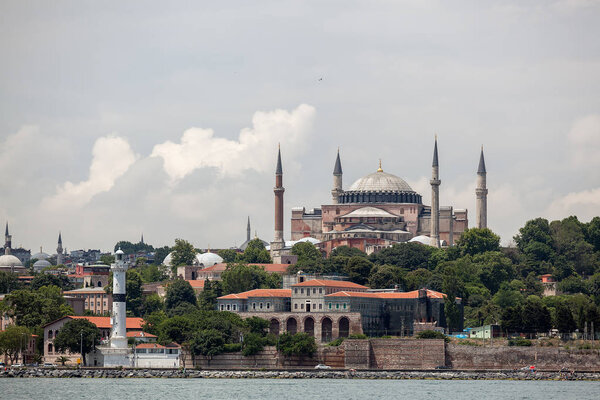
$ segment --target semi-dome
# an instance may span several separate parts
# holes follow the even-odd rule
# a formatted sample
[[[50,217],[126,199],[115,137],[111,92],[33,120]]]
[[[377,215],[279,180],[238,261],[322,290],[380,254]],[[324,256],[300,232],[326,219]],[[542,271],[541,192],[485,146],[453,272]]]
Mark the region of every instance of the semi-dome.
[[[23,266],[20,260],[16,257],[10,254],[7,254],[0,256],[0,267],[21,267]]]
[[[205,253],[196,255],[196,259],[198,264],[204,267],[208,267],[212,266],[216,264],[223,263],[223,258],[218,255],[218,254],[208,251]]]
[[[384,172],[381,169],[376,172],[367,175],[359,179],[352,184],[348,190],[350,191],[365,192],[414,192],[410,185],[402,179],[392,174]]]

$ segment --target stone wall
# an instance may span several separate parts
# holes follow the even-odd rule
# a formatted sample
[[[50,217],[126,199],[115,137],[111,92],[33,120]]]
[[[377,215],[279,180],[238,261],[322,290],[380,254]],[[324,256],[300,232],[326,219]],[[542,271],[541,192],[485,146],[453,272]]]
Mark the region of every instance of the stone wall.
[[[450,344],[447,347],[447,359],[448,365],[455,369],[517,369],[533,365],[539,370],[557,370],[561,369],[583,371],[600,371],[600,353],[596,350],[567,350],[563,348],[541,347],[473,346]]]
[[[371,360],[370,367],[376,369],[433,369],[439,366],[445,365],[445,343],[443,339],[430,339],[426,340],[404,339],[371,339]]]

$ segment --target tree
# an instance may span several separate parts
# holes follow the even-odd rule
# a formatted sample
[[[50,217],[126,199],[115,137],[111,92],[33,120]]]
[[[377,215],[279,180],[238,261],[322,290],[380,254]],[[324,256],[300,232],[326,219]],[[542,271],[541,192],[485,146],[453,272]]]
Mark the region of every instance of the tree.
[[[563,293],[574,294],[581,293],[588,294],[588,287],[584,281],[578,276],[569,276],[558,283],[558,290]]]
[[[349,259],[346,269],[346,272],[350,280],[351,281],[361,285],[367,283],[370,274],[374,264],[367,259],[358,256],[354,256]]]
[[[231,263],[236,261],[238,257],[238,252],[232,249],[221,249],[223,250],[219,250],[217,254],[223,259],[223,262],[227,263]]]
[[[564,334],[569,333],[576,329],[575,319],[574,321],[573,315],[569,307],[565,302],[560,302],[556,308],[555,315],[555,322],[554,326],[559,332]]]
[[[245,323],[248,328],[249,332],[257,334],[262,337],[266,335],[269,327],[269,321],[262,318],[256,317],[251,317],[244,320]]]
[[[99,260],[101,264],[109,265],[113,264],[115,262],[115,258],[114,255],[104,254],[105,255],[101,255]]]
[[[164,247],[157,248],[155,249],[154,256],[154,265],[161,265],[164,260],[169,253],[171,252],[171,248],[168,246],[162,246]]]
[[[160,310],[144,316],[144,323],[142,326],[143,331],[153,334],[158,336],[160,331],[160,327],[163,322],[168,318],[166,314],[163,310]]]
[[[523,297],[519,290],[513,289],[509,284],[505,282],[501,286],[499,290],[493,297],[493,302],[497,305],[502,309],[506,309],[512,307],[519,306],[523,301]]]
[[[479,277],[482,283],[494,294],[500,287],[501,283],[509,280],[513,278],[515,274],[515,270],[511,260],[503,255],[499,252],[487,252],[474,256],[472,261],[480,266],[480,272]]]
[[[64,291],[74,289],[73,285],[66,276],[62,275],[55,275],[42,273],[36,275],[33,279],[30,285],[30,290],[37,290],[43,286],[56,286],[60,288]]]
[[[12,364],[17,361],[19,355],[26,349],[31,335],[29,330],[25,326],[8,325],[4,331],[0,331],[0,351],[8,357]]]
[[[100,342],[101,334],[99,329],[92,323],[85,319],[74,319],[64,324],[62,328],[58,332],[54,340],[54,345],[57,350],[61,352],[69,351],[71,353],[78,353],[82,350],[83,365],[86,365],[86,354],[90,353]]]
[[[18,280],[18,275],[10,272],[0,271],[0,294],[4,294],[9,293],[14,290],[20,289],[20,284]]]
[[[519,234],[514,237],[514,239],[517,244],[518,249],[526,256],[535,261],[548,261],[552,260],[554,256],[553,241],[548,220],[542,218],[538,218],[533,220],[527,221],[524,227],[519,229]]]
[[[194,355],[203,355],[211,359],[214,355],[218,355],[224,351],[225,339],[222,333],[215,329],[211,329],[207,330],[203,330],[196,333],[191,340],[190,349]]]
[[[139,272],[143,282],[146,283],[160,282],[168,279],[168,276],[164,268],[162,268],[157,265],[144,265],[139,268]]]
[[[69,361],[69,358],[65,356],[59,356],[61,357],[57,357],[55,361],[59,363],[63,366]]]
[[[72,307],[68,306],[65,300],[62,296],[60,288],[53,286],[44,286],[36,291],[22,290],[16,290],[5,296],[4,302],[4,309],[8,316],[14,318],[16,325],[25,326],[29,328],[34,328],[68,315],[74,314]]]
[[[242,262],[249,263],[271,263],[270,253],[266,249],[261,239],[255,238],[249,242],[243,254],[237,258]]]
[[[243,356],[249,356],[254,355],[263,350],[266,341],[264,337],[257,333],[251,332],[245,335],[243,339],[242,348],[242,352]]]
[[[167,288],[165,304],[166,309],[169,310],[174,308],[183,303],[188,303],[194,306],[197,304],[196,300],[196,296],[194,291],[192,287],[188,282],[184,280],[178,279],[169,285]]]
[[[307,333],[302,333],[290,334],[286,332],[279,337],[278,348],[284,355],[289,356],[295,355],[300,356],[307,355],[311,357],[317,350],[317,346],[315,340],[315,338]]]
[[[559,221],[553,221],[550,225],[550,230],[552,235],[554,247],[558,255],[557,260],[572,265],[576,272],[582,275],[592,275],[595,271],[595,267],[598,261],[597,257],[594,253],[594,246],[585,241],[585,226],[573,216]]]
[[[298,260],[296,264],[296,268],[308,272],[315,272],[319,271],[322,267],[323,263],[323,257],[319,250],[310,242],[300,242],[293,245],[291,253],[298,256]]]
[[[520,305],[510,306],[503,309],[502,314],[502,318],[501,325],[503,330],[510,332],[521,332],[523,325],[523,311]]]
[[[171,266],[174,267],[185,265],[191,265],[195,262],[196,250],[192,244],[182,239],[175,239],[175,244],[172,250],[171,262]]]
[[[140,252],[144,252],[148,253],[154,251],[153,246],[143,243],[139,242],[134,244],[128,241],[120,241],[115,244],[114,249],[115,253],[119,248],[126,254],[134,254]]]
[[[600,217],[596,216],[586,225],[585,230],[585,240],[593,246],[596,252],[600,252]]]
[[[158,331],[159,341],[163,343],[175,342],[181,344],[190,340],[196,329],[196,323],[188,316],[173,316],[162,321],[159,326]]]
[[[164,303],[161,297],[157,293],[153,293],[144,297],[141,310],[141,314],[145,316],[164,309]]]
[[[373,253],[370,257],[370,259],[374,264],[383,265],[385,264],[398,266],[410,271],[422,268],[427,270],[429,267],[429,258],[433,251],[433,247],[429,246],[425,246],[419,243],[410,242],[408,243],[404,243],[394,244],[392,247],[386,248],[377,253]]]
[[[369,278],[369,286],[374,289],[379,289],[392,288],[396,285],[405,286],[404,277],[405,272],[400,268],[395,266],[389,265],[375,265],[371,271]]]
[[[487,228],[471,228],[464,231],[457,243],[458,248],[460,249],[462,255],[474,255],[490,251],[494,252],[499,251],[500,237]]]
[[[267,273],[262,266],[248,265],[239,263],[241,264],[229,264],[226,269],[221,275],[224,294],[234,293],[238,293],[254,289],[263,288],[278,288],[281,284],[281,279],[279,275]]]
[[[444,302],[444,311],[446,318],[447,327],[450,332],[462,330],[463,320],[461,313],[460,308],[456,303],[456,299],[454,295],[447,295]]]
[[[539,297],[532,295],[527,298],[523,306],[522,313],[523,327],[522,331],[529,333],[545,332],[549,331],[552,325],[552,321],[550,312],[546,306],[544,305]]]
[[[330,254],[329,255],[330,258],[335,257],[341,256],[350,258],[351,257],[357,256],[365,258],[368,258],[367,254],[362,251],[359,249],[347,246],[339,246],[332,250]]]
[[[223,295],[223,286],[221,281],[211,281],[208,279],[206,279],[203,290],[198,297],[198,306],[200,310],[208,311],[215,310],[217,303],[217,298]]]
[[[407,273],[405,278],[406,286],[406,290],[416,290],[421,288],[426,287],[431,280],[433,276],[432,272],[426,269],[421,268]]]

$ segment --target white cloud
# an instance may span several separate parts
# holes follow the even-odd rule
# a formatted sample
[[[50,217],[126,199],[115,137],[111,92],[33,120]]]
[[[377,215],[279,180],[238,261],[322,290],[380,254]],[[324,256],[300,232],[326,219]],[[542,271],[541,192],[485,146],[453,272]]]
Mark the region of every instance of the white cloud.
[[[96,195],[100,193],[109,191],[114,185],[116,180],[124,174],[139,157],[134,153],[126,139],[113,135],[98,138],[94,144],[92,152],[92,159],[89,170],[89,176],[87,180],[78,183],[66,182],[56,190],[58,192],[49,199],[47,204],[50,208],[79,207],[86,204]]]
[[[570,159],[573,166],[588,168],[596,166],[600,166],[600,115],[593,114],[579,119],[574,122],[569,132],[567,137],[569,145]]]
[[[575,214],[581,221],[586,221],[598,215],[598,211],[600,210],[600,188],[596,188],[577,192],[572,192],[552,202],[548,207],[546,213],[550,219],[562,219]]]
[[[237,140],[231,140],[214,136],[213,129],[191,128],[183,133],[180,143],[174,143],[170,141],[154,146],[151,157],[159,157],[163,159],[164,168],[172,182],[178,182],[196,169],[210,167],[217,168],[221,176],[238,176],[242,171],[250,169],[263,172],[274,168],[274,149],[279,141],[284,148],[286,156],[292,156],[303,148],[314,119],[315,111],[313,106],[302,104],[291,112],[280,109],[268,112],[255,112],[252,121],[252,127],[242,129]]]

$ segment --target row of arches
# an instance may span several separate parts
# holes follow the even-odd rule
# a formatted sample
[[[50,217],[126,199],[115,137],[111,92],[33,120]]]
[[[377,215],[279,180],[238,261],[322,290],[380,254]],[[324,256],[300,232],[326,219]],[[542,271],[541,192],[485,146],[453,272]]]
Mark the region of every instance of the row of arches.
[[[346,317],[341,317],[336,321],[329,317],[323,317],[317,321],[311,316],[306,317],[299,322],[297,318],[290,316],[285,321],[285,333],[295,334],[301,331],[306,333],[324,342],[329,342],[339,337],[348,337],[350,333],[350,320]],[[270,323],[269,332],[276,335],[282,334],[282,321],[276,318],[271,318]]]

